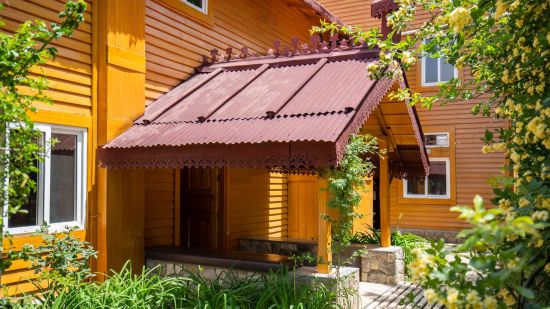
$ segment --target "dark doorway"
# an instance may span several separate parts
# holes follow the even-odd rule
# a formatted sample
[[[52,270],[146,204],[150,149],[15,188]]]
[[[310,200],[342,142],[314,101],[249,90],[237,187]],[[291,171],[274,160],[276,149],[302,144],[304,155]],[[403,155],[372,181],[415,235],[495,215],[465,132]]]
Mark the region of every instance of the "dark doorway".
[[[380,213],[379,186],[379,178],[375,176],[373,186],[373,227],[377,229],[380,229]]]
[[[223,248],[223,240],[221,236],[223,229],[223,169],[215,168],[183,168],[181,174],[181,246],[185,248],[192,248],[211,249],[215,250]]]

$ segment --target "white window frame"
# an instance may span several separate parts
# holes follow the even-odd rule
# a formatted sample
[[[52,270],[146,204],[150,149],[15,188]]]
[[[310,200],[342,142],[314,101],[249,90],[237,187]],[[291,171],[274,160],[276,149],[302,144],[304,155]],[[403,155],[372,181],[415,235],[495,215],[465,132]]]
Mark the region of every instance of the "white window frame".
[[[81,228],[85,228],[86,208],[86,186],[87,164],[87,129],[83,128],[49,124],[35,123],[34,127],[44,134],[45,147],[46,152],[43,161],[39,163],[42,176],[38,178],[37,189],[38,187],[37,208],[37,225],[11,228],[6,229],[11,234],[17,234],[34,233],[40,226],[46,222],[50,225],[49,232],[60,232],[64,230],[66,226]],[[76,151],[75,184],[75,210],[76,220],[66,222],[50,223],[50,190],[51,168],[51,151],[50,142],[52,133],[71,134],[77,137]],[[6,210],[3,214],[6,227],[8,226],[8,215]],[[15,124],[8,127],[12,129],[18,127]],[[7,136],[9,139],[9,130]]]
[[[450,145],[450,137],[449,132],[430,132],[428,133],[424,133],[425,145],[426,148],[442,148],[449,147]],[[429,135],[446,135],[447,140],[447,144],[445,145],[428,145],[426,142],[426,136],[428,136]]]
[[[412,194],[408,193],[408,183],[407,179],[403,179],[403,198],[412,198],[435,199],[450,199],[451,195],[451,186],[450,182],[451,178],[450,171],[450,158],[429,158],[429,162],[439,162],[443,161],[446,162],[446,195],[440,195],[428,194],[428,186],[427,184],[428,176],[425,176],[424,182],[425,182],[425,194]]]
[[[436,86],[442,83],[448,81],[441,81],[441,61],[442,57],[434,58],[430,58],[433,59],[437,59],[437,81],[435,82],[431,82],[429,83],[425,81],[426,73],[426,59],[429,58],[427,54],[422,56],[421,67],[421,82],[422,86]],[[457,68],[453,65],[454,71],[453,77],[456,78],[458,77],[458,72]],[[423,43],[426,44],[426,40],[424,40]]]
[[[208,14],[208,0],[201,0],[203,8],[202,6],[202,8],[195,5],[189,1],[187,0],[181,0],[183,3],[205,14]]]

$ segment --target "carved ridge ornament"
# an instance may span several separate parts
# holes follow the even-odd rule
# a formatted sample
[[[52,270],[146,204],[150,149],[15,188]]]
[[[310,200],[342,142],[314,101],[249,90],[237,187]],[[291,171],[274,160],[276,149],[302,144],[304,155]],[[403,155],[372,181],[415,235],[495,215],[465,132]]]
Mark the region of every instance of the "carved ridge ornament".
[[[398,5],[392,0],[376,0],[372,2],[371,7],[371,16],[380,19],[391,12],[398,9]]]

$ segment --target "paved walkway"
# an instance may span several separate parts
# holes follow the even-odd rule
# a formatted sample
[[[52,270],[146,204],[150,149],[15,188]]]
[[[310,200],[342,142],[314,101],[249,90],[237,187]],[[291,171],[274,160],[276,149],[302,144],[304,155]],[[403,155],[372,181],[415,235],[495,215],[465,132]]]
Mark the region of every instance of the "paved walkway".
[[[361,297],[363,309],[394,308],[432,308],[434,309],[443,307],[437,305],[429,305],[423,296],[422,289],[416,285],[409,282],[404,282],[395,286],[381,284],[361,282],[359,292]],[[411,292],[414,296],[414,301],[410,304],[404,305],[400,305],[400,301],[407,298]]]

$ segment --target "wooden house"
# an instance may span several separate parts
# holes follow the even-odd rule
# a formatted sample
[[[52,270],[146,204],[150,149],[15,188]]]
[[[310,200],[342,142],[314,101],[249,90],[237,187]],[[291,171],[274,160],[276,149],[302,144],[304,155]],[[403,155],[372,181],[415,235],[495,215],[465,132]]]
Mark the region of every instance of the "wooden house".
[[[318,168],[332,166],[341,158],[344,146],[352,133],[369,133],[378,137],[381,148],[389,151],[379,161],[377,174],[368,181],[371,191],[365,194],[361,207],[366,219],[356,223],[358,229],[372,220],[375,194],[379,209],[384,246],[389,246],[390,202],[396,191],[394,176],[428,171],[429,165],[416,109],[403,102],[391,102],[383,97],[393,87],[403,87],[404,79],[374,81],[368,77],[366,65],[377,61],[378,51],[331,38],[327,43],[310,38],[308,30],[322,18],[341,23],[339,19],[314,0],[95,0],[87,1],[86,20],[72,36],[52,43],[59,51],[57,58],[32,71],[36,74],[44,74],[50,81],[49,95],[55,104],[41,106],[31,116],[46,139],[55,138],[62,141],[49,151],[43,165],[35,203],[27,205],[30,215],[7,220],[17,249],[26,243],[37,244],[41,239],[28,234],[46,221],[55,231],[68,224],[79,226],[78,235],[90,241],[99,253],[92,270],[103,273],[120,268],[129,259],[139,270],[147,258],[220,262],[238,256],[243,265],[259,267],[279,262],[280,255],[251,254],[244,261],[239,251],[244,240],[294,241],[312,245],[323,262],[318,265],[319,272],[327,272],[330,259],[330,225],[319,215],[327,212],[325,181],[312,173]],[[62,0],[1,0],[5,6],[0,15],[6,23],[2,31],[12,31],[23,21],[38,18],[53,22],[63,7]],[[34,285],[23,281],[35,275],[25,262],[17,261],[0,278],[10,295],[33,291]]]
[[[390,191],[391,209],[391,226],[407,230],[435,239],[444,238],[454,242],[457,231],[466,227],[466,223],[458,217],[457,213],[449,211],[450,207],[456,205],[471,205],[473,197],[478,193],[487,200],[494,196],[488,181],[492,176],[500,175],[505,162],[504,153],[495,153],[485,154],[481,152],[485,130],[494,130],[506,125],[503,121],[491,118],[472,115],[471,110],[474,105],[486,98],[482,97],[466,102],[458,102],[444,106],[437,105],[431,110],[417,107],[423,130],[432,168],[429,178],[420,182],[402,179],[392,182]],[[446,63],[444,59],[433,59],[426,57],[418,57],[415,67],[407,72],[407,79],[412,89],[426,95],[434,94],[438,89],[437,83],[449,80],[452,76],[467,80],[471,78],[470,71],[466,68],[458,69]],[[380,27],[380,22],[372,15],[371,6],[372,0],[319,0],[323,5],[346,24],[359,26],[365,30]],[[414,21],[403,35],[410,35],[431,17],[425,10],[419,10]],[[378,225],[375,214],[375,225]]]

